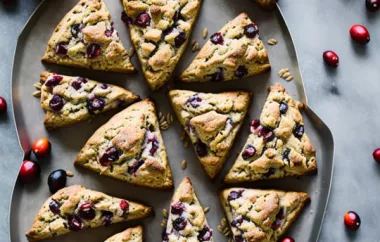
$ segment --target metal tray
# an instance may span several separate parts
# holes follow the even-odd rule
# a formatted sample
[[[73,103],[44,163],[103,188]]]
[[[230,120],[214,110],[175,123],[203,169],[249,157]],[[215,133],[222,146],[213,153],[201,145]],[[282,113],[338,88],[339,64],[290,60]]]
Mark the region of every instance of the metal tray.
[[[82,231],[57,238],[53,241],[103,241],[108,237],[126,228],[136,224],[144,224],[146,241],[160,241],[162,229],[159,224],[163,218],[161,212],[163,208],[168,209],[173,191],[161,191],[137,187],[73,166],[73,162],[80,149],[97,128],[111,117],[111,112],[94,119],[92,123],[83,122],[79,124],[49,132],[44,127],[42,123],[44,112],[40,106],[39,100],[31,96],[34,90],[33,83],[38,81],[40,72],[47,70],[69,75],[79,75],[120,85],[138,94],[143,98],[152,97],[157,103],[158,111],[174,113],[168,101],[165,90],[155,93],[149,90],[141,73],[129,75],[91,71],[54,65],[43,65],[40,61],[51,33],[63,16],[76,4],[78,0],[44,0],[26,25],[18,40],[13,69],[13,107],[21,148],[26,152],[30,151],[31,142],[40,137],[48,137],[53,145],[50,156],[40,160],[42,171],[40,182],[30,185],[15,184],[10,212],[10,233],[12,241],[26,241],[24,233],[28,231],[37,212],[42,204],[50,195],[47,185],[47,177],[50,172],[56,169],[72,170],[76,176],[68,179],[67,185],[82,184],[89,188],[117,196],[139,201],[152,206],[156,212],[155,216],[142,221],[118,224],[112,226]],[[268,87],[276,82],[283,83],[291,95],[307,104],[307,101],[297,60],[296,53],[289,31],[279,9],[272,12],[263,12],[250,0],[208,0],[203,2],[201,12],[191,39],[195,39],[201,46],[206,42],[202,37],[203,28],[207,27],[210,34],[216,32],[228,21],[245,11],[260,27],[260,34],[265,43],[272,38],[279,40],[276,46],[267,46],[272,66],[272,72],[238,81],[215,84],[196,84],[170,83],[168,88],[180,88],[208,92],[218,92],[227,90],[242,89],[253,91],[253,101],[248,113],[249,117],[245,122],[221,174],[212,182],[205,174],[190,145],[186,150],[179,139],[181,128],[177,121],[168,131],[162,132],[167,150],[175,184],[177,186],[186,175],[191,178],[198,196],[203,206],[211,209],[207,216],[208,221],[214,232],[215,241],[228,241],[225,237],[217,231],[217,227],[224,215],[216,192],[223,186],[222,179],[231,166],[246,140],[249,130],[249,120],[258,117],[265,101]],[[257,188],[276,188],[308,192],[313,200],[292,227],[288,233],[298,241],[317,241],[321,228],[328,200],[332,178],[334,146],[332,134],[328,128],[308,106],[304,112],[306,131],[316,148],[319,170],[318,174],[299,178],[288,178],[280,180],[264,181],[246,185]],[[127,48],[131,46],[126,26],[120,21],[121,5],[119,1],[105,0],[123,42]],[[176,74],[185,69],[195,56],[190,46],[177,67]],[[289,67],[295,79],[288,83],[278,77],[277,72],[284,67]],[[187,170],[180,169],[181,160],[188,160]],[[136,55],[132,59],[136,67],[140,67]]]

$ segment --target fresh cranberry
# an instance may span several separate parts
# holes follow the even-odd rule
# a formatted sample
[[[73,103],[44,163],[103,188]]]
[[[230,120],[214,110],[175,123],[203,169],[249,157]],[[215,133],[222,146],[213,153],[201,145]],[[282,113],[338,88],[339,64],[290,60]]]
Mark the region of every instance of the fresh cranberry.
[[[103,84],[100,85],[100,88],[105,89],[109,88],[108,87],[108,85],[103,83]]]
[[[242,235],[238,235],[233,237],[234,242],[246,242],[246,241]]]
[[[78,213],[81,218],[88,220],[92,220],[96,217],[96,213],[94,209],[92,204],[88,202],[85,203],[81,205]]]
[[[6,100],[2,97],[0,97],[0,113],[5,113],[7,109],[7,104]]]
[[[22,182],[27,184],[32,183],[38,179],[40,175],[41,171],[40,165],[34,161],[26,160],[22,163],[18,176],[21,181]]]
[[[52,110],[56,112],[58,112],[62,109],[64,105],[64,101],[62,97],[56,94],[54,94],[52,98],[49,102],[49,105]]]
[[[123,212],[124,215],[127,215],[129,212],[129,204],[126,200],[122,200],[119,204],[120,207]]]
[[[95,98],[87,100],[87,107],[90,113],[90,114],[94,114],[96,110],[100,111],[103,110],[106,103],[105,99],[101,98],[99,98],[95,97]]]
[[[179,217],[173,221],[173,228],[178,231],[179,231],[183,230],[186,226],[187,224],[187,220],[183,217]]]
[[[294,242],[296,241],[292,238],[290,237],[286,237],[282,239],[281,242]]]
[[[344,222],[347,228],[348,228],[352,230],[358,230],[361,224],[361,220],[359,216],[356,212],[352,211],[349,211],[345,213],[344,218]]]
[[[269,177],[274,174],[275,174],[276,170],[276,168],[272,168],[272,167],[268,169],[268,173],[267,171],[263,176],[265,177]]]
[[[141,14],[137,17],[135,21],[135,25],[136,25],[143,28],[148,27],[150,25],[151,19],[150,15],[147,13],[143,13]]]
[[[121,20],[126,24],[133,24],[133,19],[126,14],[127,13],[123,11],[121,14]]]
[[[206,144],[204,144],[199,138],[194,144],[196,152],[199,157],[203,157],[207,155],[208,151],[207,153],[207,148]]]
[[[50,173],[50,174],[48,177],[48,183],[49,189],[51,193],[55,193],[66,186],[67,176],[66,171],[61,169],[59,169]]]
[[[46,138],[39,138],[33,143],[32,148],[33,151],[36,156],[41,157],[45,156],[50,152],[50,148],[51,146],[49,140]]]
[[[99,160],[100,164],[103,166],[108,166],[112,164],[112,162],[118,161],[121,153],[121,151],[120,150],[113,146],[111,147],[109,147],[103,154]]]
[[[79,33],[80,33],[82,28],[81,24],[74,24],[72,25],[71,26],[71,33],[74,38],[77,38]]]
[[[69,230],[74,231],[78,231],[82,229],[83,228],[83,224],[81,218],[79,216],[75,215],[69,215],[68,218],[68,226]]]
[[[231,222],[231,226],[233,227],[237,227],[236,228],[242,224],[243,222],[243,218],[244,217],[240,216],[236,218]]]
[[[256,36],[259,32],[258,26],[256,24],[252,23],[244,27],[244,34],[249,38],[255,38]]]
[[[288,109],[288,105],[286,101],[285,103],[284,99],[282,102],[281,100],[280,107],[280,112],[281,114],[285,114],[286,113]]]
[[[293,132],[294,136],[300,139],[301,139],[304,133],[304,126],[300,124],[296,124],[295,129],[294,127]]]
[[[60,207],[61,205],[55,200],[53,198],[49,204],[49,207],[50,211],[54,214],[60,214]]]
[[[245,190],[241,190],[237,191],[231,191],[229,195],[228,196],[227,200],[230,201],[235,200],[241,197],[244,191]]]
[[[105,31],[105,35],[108,37],[111,37],[114,31],[114,28],[110,28],[112,29],[108,29]]]
[[[56,47],[56,54],[63,55],[67,55],[68,49],[67,50],[67,45],[64,43],[59,43]]]
[[[339,59],[338,55],[334,52],[330,50],[323,52],[323,58],[326,64],[328,64],[330,66],[335,68],[338,67],[339,63]]]
[[[101,51],[100,45],[96,44],[90,44],[87,48],[87,54],[89,59],[91,59],[95,58],[99,56]]]
[[[373,154],[373,158],[374,158],[376,162],[380,163],[380,148],[378,148],[374,150]]]
[[[138,161],[135,161],[132,165],[128,166],[128,172],[129,174],[133,174],[137,172],[137,171],[145,162],[142,160]]]
[[[364,45],[370,42],[370,36],[369,32],[365,26],[357,24],[355,25],[354,25],[350,28],[350,32],[351,38],[361,45]]]
[[[107,226],[111,224],[112,224],[112,220],[113,216],[114,216],[112,212],[108,211],[102,211],[102,217],[104,217],[104,225]]]
[[[199,233],[197,237],[198,239],[198,241],[209,241],[211,239],[212,235],[212,230],[206,225]]]
[[[272,225],[272,229],[275,230],[279,229],[281,226],[285,217],[285,211],[282,207],[277,214],[276,217],[276,218]]]
[[[259,137],[264,136],[264,139],[271,131],[269,129],[261,125],[257,127],[258,128],[254,130],[255,134],[256,132]]]
[[[245,160],[247,160],[252,157],[256,154],[256,148],[251,145],[247,145],[247,146],[243,152],[242,154],[242,158]]]
[[[59,85],[59,84],[63,79],[63,77],[58,75],[52,75],[54,76],[50,76],[45,83],[45,86],[50,87],[54,87],[58,85]]]
[[[177,48],[181,47],[185,42],[186,40],[186,33],[184,31],[180,30],[179,31],[178,29],[179,33],[175,38],[174,41],[176,49]]]
[[[177,215],[182,215],[182,214],[185,210],[185,206],[182,202],[178,202],[174,204],[171,207],[171,213]]]
[[[217,68],[215,73],[211,75],[211,81],[216,82],[223,81],[224,79],[224,69],[219,67]]]
[[[216,45],[222,45],[224,44],[224,40],[222,34],[219,32],[215,33],[210,37],[211,42]]]
[[[235,72],[235,76],[238,78],[242,78],[247,75],[248,75],[248,69],[244,66],[239,66]]]
[[[284,161],[289,164],[290,160],[289,155],[291,150],[287,148],[287,150],[286,148],[282,156]]]
[[[380,0],[366,0],[366,7],[368,11],[373,12],[377,12],[375,11],[379,10],[380,6]]]
[[[86,79],[82,77],[79,77],[71,83],[71,85],[75,90],[79,90],[82,86],[83,83],[87,83],[87,80]]]
[[[199,94],[196,94],[192,96],[185,102],[188,103],[194,108],[196,108],[200,106],[200,102],[202,102],[202,99],[197,95]]]

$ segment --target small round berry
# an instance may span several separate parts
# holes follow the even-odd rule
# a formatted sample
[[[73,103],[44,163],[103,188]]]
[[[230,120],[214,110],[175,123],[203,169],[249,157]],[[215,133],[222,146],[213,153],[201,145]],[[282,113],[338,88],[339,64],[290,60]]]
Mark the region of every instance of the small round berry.
[[[328,64],[330,66],[335,68],[338,67],[339,63],[339,59],[338,55],[334,52],[330,50],[323,52],[323,58],[326,64]]]
[[[359,228],[361,224],[361,220],[358,214],[353,211],[349,211],[345,213],[344,218],[344,222],[347,228],[349,228],[351,230],[355,230],[359,229]]]
[[[380,148],[378,148],[374,150],[373,153],[373,158],[374,158],[376,162],[380,163]]]
[[[49,189],[51,193],[55,193],[59,190],[65,187],[66,185],[67,175],[65,170],[60,169],[55,171],[54,171],[49,175],[48,179],[48,183]]]
[[[222,45],[224,44],[224,40],[222,34],[218,32],[216,33],[214,33],[210,38],[210,40],[213,44],[218,45]]]
[[[357,24],[356,24],[351,27],[349,33],[350,31],[351,38],[361,45],[364,45],[370,42],[370,36],[369,32],[365,26]]]
[[[371,12],[375,12],[379,10],[380,6],[380,0],[366,0],[366,6],[367,10]]]
[[[35,155],[39,157],[41,157],[45,156],[50,152],[51,146],[51,145],[48,139],[46,138],[38,138],[33,144],[32,149]]]
[[[0,113],[5,113],[7,109],[7,104],[6,100],[2,97],[0,97]]]
[[[40,175],[41,171],[40,165],[36,162],[29,160],[25,160],[22,164],[20,169],[18,177],[23,183],[28,184],[32,183],[38,179]]]

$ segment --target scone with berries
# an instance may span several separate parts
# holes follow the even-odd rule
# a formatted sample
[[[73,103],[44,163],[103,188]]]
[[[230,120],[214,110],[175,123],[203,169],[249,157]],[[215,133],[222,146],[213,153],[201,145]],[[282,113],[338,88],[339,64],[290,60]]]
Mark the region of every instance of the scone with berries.
[[[106,240],[105,242],[143,242],[143,230],[142,226],[136,226],[138,227],[130,228],[129,228],[124,231],[114,235]]]

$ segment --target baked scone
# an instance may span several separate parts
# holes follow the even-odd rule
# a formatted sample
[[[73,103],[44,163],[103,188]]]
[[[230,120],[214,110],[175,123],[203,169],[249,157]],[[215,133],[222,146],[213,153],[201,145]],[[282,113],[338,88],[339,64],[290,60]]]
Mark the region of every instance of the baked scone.
[[[89,118],[94,115],[116,108],[126,106],[138,100],[140,98],[133,93],[117,86],[108,84],[101,83],[81,77],[76,77],[66,76],[48,72],[44,72],[40,74],[41,92],[41,107],[47,112],[43,122],[46,128],[56,128],[80,122]]]
[[[165,230],[162,235],[162,242],[196,242],[200,241],[207,242],[213,242],[212,230],[208,225],[204,211],[198,200],[191,182],[191,180],[186,176],[175,192],[172,200],[166,229]]]
[[[106,240],[105,242],[143,242],[143,230],[142,226],[136,226],[138,227],[130,228],[129,228],[124,231],[114,235]]]
[[[263,109],[259,120],[253,120],[250,125],[251,134],[249,136],[247,141],[233,166],[225,178],[225,183],[232,183],[254,181],[262,179],[270,179],[281,178],[285,176],[299,176],[317,171],[316,152],[309,139],[304,132],[304,124],[303,119],[298,107],[298,103],[294,101],[281,84],[278,83],[269,88],[269,95]]]
[[[202,82],[211,81],[215,82],[239,79],[268,71],[270,67],[268,55],[263,43],[260,39],[259,34],[259,30],[256,24],[252,22],[246,13],[243,13],[228,23],[218,32],[213,34],[187,69],[181,74],[180,79],[184,82]]]
[[[103,0],[81,0],[61,21],[55,29],[50,39],[45,53],[41,60],[46,62],[97,70],[119,72],[134,72],[135,70],[129,58],[128,53],[124,47],[118,35],[118,32],[114,29],[109,12]]]
[[[276,190],[263,190],[239,188],[224,189],[220,194],[221,202],[226,214],[232,233],[234,242],[276,242],[285,234],[287,230],[297,218],[304,206],[311,202],[308,194],[300,192],[288,192]]]
[[[255,0],[257,4],[259,4],[262,8],[270,10],[275,8],[277,0]]]
[[[190,138],[199,159],[204,169],[210,178],[214,178],[219,172],[223,166],[224,162],[228,155],[237,134],[242,124],[251,100],[251,93],[242,91],[226,92],[217,94],[207,93],[200,93],[182,90],[170,90],[169,95],[172,105],[179,120]]]
[[[130,106],[110,119],[106,124],[99,128],[87,142],[80,152],[75,162],[75,164],[107,176],[122,180],[135,185],[156,188],[169,188],[173,187],[171,171],[168,162],[167,155],[163,140],[160,131],[155,109],[154,103],[148,99],[146,99]]]
[[[156,1],[134,0],[123,0],[125,18],[129,25],[130,34],[141,64],[146,80],[152,90],[157,90],[167,82],[179,60],[183,54],[185,50],[191,35],[192,29],[197,18],[201,4],[201,0],[162,0]]]
[[[151,215],[152,209],[147,206],[120,198],[112,197],[103,193],[91,190],[79,185],[74,185],[60,190],[53,195],[45,202],[35,218],[31,230],[25,234],[30,241],[36,241],[48,239],[71,232],[75,232],[84,229],[98,227],[131,220],[141,219]]]

